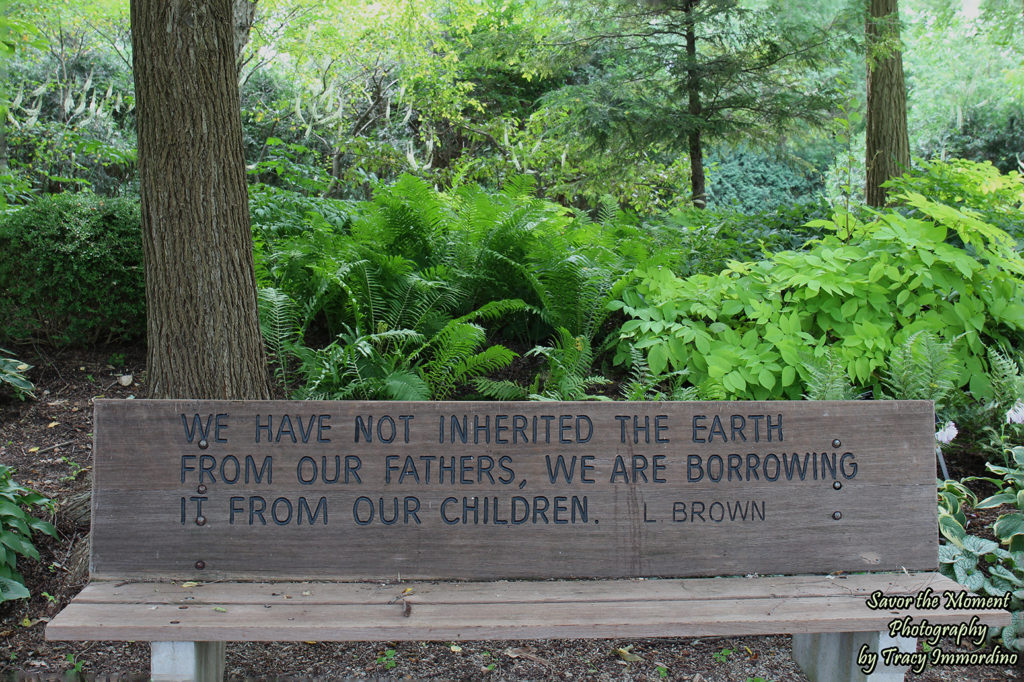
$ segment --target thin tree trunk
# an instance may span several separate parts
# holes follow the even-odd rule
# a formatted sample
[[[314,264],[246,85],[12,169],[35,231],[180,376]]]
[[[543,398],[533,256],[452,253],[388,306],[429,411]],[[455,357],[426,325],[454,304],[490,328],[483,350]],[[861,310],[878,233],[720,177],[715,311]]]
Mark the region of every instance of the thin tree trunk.
[[[134,75],[137,100],[139,166],[148,316],[148,383],[151,397],[179,398],[264,399],[270,397],[264,350],[258,324],[251,228],[249,218],[235,58],[232,0],[131,0],[131,13]]]
[[[866,199],[869,206],[880,207],[886,204],[887,194],[881,183],[908,170],[910,162],[906,109],[906,94],[902,62],[897,0],[871,0],[866,25],[867,63]]]
[[[702,105],[700,95],[701,78],[697,62],[695,22],[692,13],[699,0],[688,0],[684,6],[686,34],[688,112],[690,116],[691,129],[688,135],[688,141],[691,169],[691,179],[692,201],[696,208],[704,208],[706,204],[706,184],[703,157],[700,122],[702,114]]]
[[[255,20],[258,0],[232,0],[233,9],[234,51],[237,70],[241,70],[242,58],[245,46],[248,42],[252,26]]]

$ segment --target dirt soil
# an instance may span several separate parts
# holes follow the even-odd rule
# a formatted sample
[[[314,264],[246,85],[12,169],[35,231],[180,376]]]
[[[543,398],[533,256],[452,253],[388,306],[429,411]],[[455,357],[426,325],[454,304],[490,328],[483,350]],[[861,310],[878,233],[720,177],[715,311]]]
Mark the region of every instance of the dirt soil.
[[[146,643],[102,642],[49,642],[44,639],[45,623],[78,593],[87,580],[87,515],[85,502],[90,483],[93,398],[128,398],[145,396],[144,352],[138,348],[109,348],[97,350],[39,354],[22,348],[19,358],[36,366],[28,374],[36,386],[33,399],[21,402],[0,389],[0,462],[16,468],[15,479],[56,500],[59,538],[36,537],[41,561],[18,561],[32,598],[0,603],[0,672],[14,679],[148,679],[149,648]],[[495,641],[483,642],[325,643],[228,643],[226,675],[231,679],[360,678],[392,680],[432,678],[446,680],[682,680],[716,682],[762,680],[779,682],[806,679],[792,661],[789,635],[762,637],[724,637],[691,639]],[[906,678],[913,681],[1024,680],[1024,664],[1013,667],[937,667]],[[978,527],[994,520],[994,514],[973,518]],[[942,642],[943,650],[956,650],[952,642]]]

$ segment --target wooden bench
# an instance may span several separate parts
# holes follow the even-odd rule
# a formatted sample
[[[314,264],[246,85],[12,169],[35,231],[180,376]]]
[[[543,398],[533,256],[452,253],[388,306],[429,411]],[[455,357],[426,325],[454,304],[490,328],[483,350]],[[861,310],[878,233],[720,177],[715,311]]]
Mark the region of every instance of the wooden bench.
[[[895,647],[912,653],[917,640],[888,632],[889,622],[910,615],[914,622],[1007,624],[1010,615],[998,609],[948,609],[925,603],[882,602],[880,598],[962,590],[938,573],[932,404],[928,402],[612,403],[438,403],[96,401],[91,582],[47,627],[47,638],[61,640],[147,640],[153,642],[153,679],[221,679],[226,641],[361,641],[728,636],[793,633],[795,659],[812,680],[902,680],[904,667],[879,665],[869,678],[860,671],[864,655]]]

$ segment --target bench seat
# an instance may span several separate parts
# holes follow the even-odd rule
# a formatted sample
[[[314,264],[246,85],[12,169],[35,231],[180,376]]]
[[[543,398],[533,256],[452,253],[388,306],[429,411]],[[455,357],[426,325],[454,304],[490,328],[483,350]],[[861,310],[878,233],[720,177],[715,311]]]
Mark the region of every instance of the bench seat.
[[[93,582],[47,626],[49,640],[245,641],[369,641],[569,638],[676,637],[884,631],[897,612],[934,623],[968,622],[973,614],[991,626],[1008,624],[1010,615],[1003,611],[915,610],[870,610],[864,602],[875,589],[891,595],[912,595],[929,587],[938,594],[963,587],[937,573],[888,573],[826,576],[753,577],[640,580],[354,583],[292,582],[270,583],[214,582],[192,586],[163,582]]]

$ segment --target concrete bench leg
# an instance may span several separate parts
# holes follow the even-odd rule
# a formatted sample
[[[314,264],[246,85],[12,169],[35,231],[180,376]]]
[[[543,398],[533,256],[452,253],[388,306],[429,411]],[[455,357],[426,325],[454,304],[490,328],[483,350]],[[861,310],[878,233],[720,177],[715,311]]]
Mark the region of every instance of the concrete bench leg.
[[[793,635],[793,658],[812,682],[902,682],[909,666],[885,666],[880,651],[895,647],[901,652],[914,653],[917,642],[915,638],[892,637],[886,632],[847,632],[843,633],[804,634]],[[877,655],[875,670],[869,676],[861,672],[867,661],[862,652]]]
[[[158,682],[221,682],[224,676],[225,662],[225,642],[152,642],[151,671],[151,680]]]

